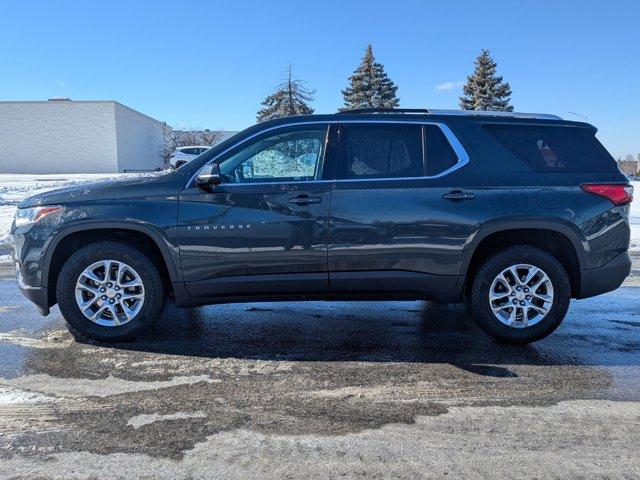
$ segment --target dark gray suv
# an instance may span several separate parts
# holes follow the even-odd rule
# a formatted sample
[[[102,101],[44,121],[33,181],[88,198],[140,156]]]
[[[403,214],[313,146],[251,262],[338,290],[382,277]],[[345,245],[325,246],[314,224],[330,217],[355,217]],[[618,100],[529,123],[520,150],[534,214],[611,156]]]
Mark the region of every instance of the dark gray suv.
[[[553,331],[564,318],[571,298],[585,298],[618,288],[629,272],[629,207],[633,190],[597,137],[595,127],[549,115],[482,112],[394,110],[296,117],[262,123],[235,135],[176,171],[151,177],[57,190],[31,197],[20,204],[11,232],[18,283],[23,292],[45,315],[56,302],[70,327],[91,338],[103,341],[128,340],[151,326],[161,314],[166,297],[173,297],[179,307],[225,302],[325,299],[423,299],[442,302],[466,302],[471,315],[485,331],[505,341],[520,343],[538,340]]]

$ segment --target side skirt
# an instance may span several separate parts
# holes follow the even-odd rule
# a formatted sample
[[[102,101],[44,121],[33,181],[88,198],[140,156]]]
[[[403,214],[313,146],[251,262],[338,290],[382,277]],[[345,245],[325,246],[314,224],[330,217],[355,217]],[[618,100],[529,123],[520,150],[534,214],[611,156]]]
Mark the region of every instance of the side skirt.
[[[173,283],[173,288],[176,304],[181,307],[191,307],[215,304],[259,302],[294,301],[390,301],[394,300],[413,301],[417,300],[434,301],[445,303],[459,303],[463,301],[463,289],[466,277],[461,276],[456,278],[454,288],[445,293],[408,292],[396,291],[378,292],[304,293],[285,294],[281,293],[273,294],[255,294],[221,295],[202,297],[194,297],[189,294],[184,283],[180,282]]]

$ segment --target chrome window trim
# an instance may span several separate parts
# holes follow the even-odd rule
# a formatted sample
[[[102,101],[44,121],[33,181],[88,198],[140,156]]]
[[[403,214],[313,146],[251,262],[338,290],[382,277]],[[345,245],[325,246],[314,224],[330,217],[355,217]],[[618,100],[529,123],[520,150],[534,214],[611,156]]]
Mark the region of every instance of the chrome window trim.
[[[327,141],[329,129],[332,125],[351,124],[403,124],[434,125],[440,128],[458,158],[458,163],[436,175],[428,176],[406,177],[346,179],[321,180],[299,180],[284,182],[280,181],[247,183],[234,183],[229,185],[238,186],[248,186],[281,184],[320,183],[357,182],[388,181],[425,179],[434,179],[443,177],[467,165],[470,161],[469,156],[457,137],[445,123],[435,121],[406,120],[357,120],[319,121],[298,122],[280,125],[261,130],[229,147],[205,164],[207,165],[234,149],[260,135],[275,130],[297,126],[312,125],[327,125]],[[187,182],[183,189],[189,188],[200,170],[199,168]],[[322,161],[324,167],[326,152],[325,148]],[[427,161],[424,154],[423,161]]]

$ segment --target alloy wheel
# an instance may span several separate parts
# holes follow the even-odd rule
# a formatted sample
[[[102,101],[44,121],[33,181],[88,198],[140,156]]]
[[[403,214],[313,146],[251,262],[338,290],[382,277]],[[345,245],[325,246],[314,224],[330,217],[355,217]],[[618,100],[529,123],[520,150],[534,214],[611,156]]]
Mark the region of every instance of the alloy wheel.
[[[491,285],[489,292],[489,303],[494,316],[505,325],[515,328],[524,328],[532,326],[543,320],[549,312],[553,304],[554,296],[552,282],[546,273],[541,269],[535,266],[527,264],[516,264],[505,269],[496,276]]]
[[[132,320],[141,310],[145,299],[144,285],[140,276],[132,267],[123,262],[112,260],[103,260],[94,263],[85,269],[80,275],[76,283],[75,296],[77,305],[85,317],[91,321],[102,326],[115,327],[125,324]]]

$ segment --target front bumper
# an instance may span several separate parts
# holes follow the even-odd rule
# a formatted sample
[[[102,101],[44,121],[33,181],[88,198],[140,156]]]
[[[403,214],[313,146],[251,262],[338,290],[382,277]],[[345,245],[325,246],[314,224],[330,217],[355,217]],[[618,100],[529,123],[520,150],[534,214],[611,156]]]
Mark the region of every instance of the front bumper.
[[[48,298],[48,289],[45,287],[34,287],[25,284],[22,278],[21,271],[17,262],[16,263],[16,278],[20,291],[25,297],[35,304],[41,315],[45,316],[50,313]]]
[[[604,265],[600,267],[584,270],[581,271],[581,275],[580,290],[578,298],[588,298],[614,290],[618,288],[629,274],[631,270],[632,262],[628,252],[623,252],[615,257]]]
[[[48,244],[52,236],[52,230],[44,226],[47,222],[43,221],[39,224],[17,227],[13,224],[10,234],[10,240],[12,247],[12,257],[14,262],[16,279],[20,290],[23,295],[34,303],[42,315],[49,315],[50,309],[47,284],[42,279],[44,255]]]

